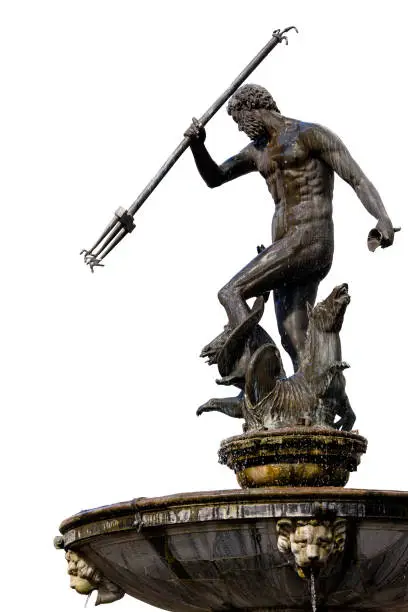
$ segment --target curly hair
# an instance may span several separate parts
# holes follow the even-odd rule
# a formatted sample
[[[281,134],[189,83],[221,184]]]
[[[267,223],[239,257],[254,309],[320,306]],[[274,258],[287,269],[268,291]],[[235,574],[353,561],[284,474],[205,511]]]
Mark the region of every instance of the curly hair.
[[[246,84],[238,89],[228,102],[227,111],[229,115],[242,110],[263,109],[270,110],[279,113],[280,112],[274,100],[269,92],[261,86],[252,84]]]

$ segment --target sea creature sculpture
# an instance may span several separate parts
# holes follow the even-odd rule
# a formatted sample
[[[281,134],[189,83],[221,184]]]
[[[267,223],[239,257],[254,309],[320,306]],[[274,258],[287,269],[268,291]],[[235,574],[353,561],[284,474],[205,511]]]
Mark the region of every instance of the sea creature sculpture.
[[[342,371],[350,366],[342,361],[340,335],[345,312],[350,300],[347,284],[342,284],[334,289],[328,297],[313,308],[308,308],[309,320],[305,345],[299,368],[292,376],[286,377],[278,348],[271,338],[258,324],[263,313],[264,297],[257,298],[247,320],[229,335],[225,332],[226,340],[217,353],[211,354],[211,363],[217,363],[222,379],[221,384],[235,384],[241,388],[241,393],[235,398],[212,399],[198,409],[198,413],[214,410],[245,419],[245,430],[258,430],[301,425],[317,425],[350,431],[356,419],[345,392],[345,379]],[[336,415],[341,417],[335,422]]]

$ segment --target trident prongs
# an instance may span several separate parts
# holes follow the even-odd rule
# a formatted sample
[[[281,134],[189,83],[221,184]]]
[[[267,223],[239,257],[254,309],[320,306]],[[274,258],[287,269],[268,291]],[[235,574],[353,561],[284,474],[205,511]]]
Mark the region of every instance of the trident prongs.
[[[92,272],[93,272],[94,265],[95,266],[99,265],[100,260],[98,260],[94,254],[89,251],[85,249],[83,249],[80,253],[80,255],[84,255],[84,260],[85,264],[90,266]]]
[[[100,236],[96,243],[95,243],[89,251],[89,253],[93,253],[95,250],[103,240],[114,228],[117,224],[118,220],[116,213],[112,220],[108,225]]]
[[[116,233],[115,238],[111,240],[104,250],[100,250],[99,253],[99,261],[103,260],[113,249],[126,235],[127,234],[126,229],[122,227],[120,231]]]
[[[91,272],[94,273],[94,268],[97,267],[104,267],[104,264],[101,263],[100,259],[96,258],[93,254],[92,256],[88,256],[88,258],[86,262],[86,264],[90,266]]]
[[[131,233],[135,227],[132,215],[124,208],[121,207],[115,212],[116,224],[108,235],[106,239],[96,252],[93,254],[102,260],[122,239],[127,233]]]
[[[93,257],[92,253],[89,251],[85,249],[82,249],[80,253],[80,255],[84,255],[84,262],[87,263],[87,259],[90,257]]]
[[[133,217],[126,209],[119,207],[116,211],[113,219],[98,240],[90,250],[83,249],[80,254],[83,254],[85,263],[90,266],[92,272],[94,271],[93,268],[97,266],[102,267],[101,261],[123,238],[127,233],[131,233],[135,227]]]
[[[285,44],[288,45],[288,38],[284,35],[287,33],[291,30],[294,29],[299,34],[298,30],[295,26],[291,26],[282,30],[282,31],[278,29],[273,31],[273,36],[278,39],[279,42],[285,41]]]
[[[109,245],[116,237],[119,233],[122,228],[119,222],[114,227],[112,231],[108,234],[107,238],[106,238],[95,252],[94,255],[98,257]]]
[[[90,261],[94,259],[95,259],[95,254],[90,251],[83,249],[80,253],[80,255],[84,255],[84,260],[85,264],[89,264]]]

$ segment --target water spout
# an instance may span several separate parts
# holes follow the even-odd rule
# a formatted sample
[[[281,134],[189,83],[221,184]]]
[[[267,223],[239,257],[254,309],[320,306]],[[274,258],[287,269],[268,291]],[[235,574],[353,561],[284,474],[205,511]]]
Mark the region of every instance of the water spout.
[[[312,567],[310,574],[310,589],[312,608],[313,612],[317,612],[317,604],[316,589],[316,585],[315,576],[313,568]]]

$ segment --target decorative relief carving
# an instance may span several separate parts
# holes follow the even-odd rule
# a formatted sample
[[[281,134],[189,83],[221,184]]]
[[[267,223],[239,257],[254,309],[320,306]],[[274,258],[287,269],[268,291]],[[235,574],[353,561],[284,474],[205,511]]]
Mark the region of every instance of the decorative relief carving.
[[[278,550],[282,553],[293,558],[297,573],[304,579],[310,572],[310,570],[317,570],[327,565],[329,561],[333,559],[335,555],[343,553],[345,547],[347,524],[346,519],[322,520],[313,518],[306,520],[300,520],[282,519],[277,522],[278,541],[277,539]]]
[[[98,593],[95,605],[111,603],[120,599],[125,595],[124,591],[119,587],[104,577],[102,573],[91,563],[85,559],[75,551],[67,549],[65,555],[68,565],[68,574],[70,577],[70,587],[80,594],[88,595],[97,589]],[[54,541],[55,548],[64,548],[63,538],[57,536]]]

